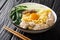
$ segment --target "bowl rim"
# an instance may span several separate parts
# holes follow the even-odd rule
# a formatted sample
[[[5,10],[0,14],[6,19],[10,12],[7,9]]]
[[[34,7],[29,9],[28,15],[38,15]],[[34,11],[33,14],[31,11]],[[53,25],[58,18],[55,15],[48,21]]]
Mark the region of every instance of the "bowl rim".
[[[15,6],[18,6],[22,4],[27,4],[27,3],[30,4],[38,4],[48,8],[50,8],[54,15],[55,19],[54,24],[52,26],[56,23],[57,19],[57,16],[55,12],[49,7],[45,5],[38,3],[30,2],[26,2],[26,3],[22,3]],[[50,28],[52,27],[44,28],[46,29],[36,30],[30,30],[22,28],[13,23],[13,25],[17,26],[18,28],[26,31],[40,31],[45,30]],[[12,23],[12,19],[10,17],[10,19]],[[13,6],[12,10],[14,8]]]

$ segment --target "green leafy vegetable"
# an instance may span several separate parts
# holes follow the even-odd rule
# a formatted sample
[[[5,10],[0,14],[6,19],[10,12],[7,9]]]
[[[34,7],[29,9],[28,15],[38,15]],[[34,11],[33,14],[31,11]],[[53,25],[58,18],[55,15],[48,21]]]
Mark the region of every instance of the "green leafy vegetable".
[[[21,21],[22,15],[22,13],[25,9],[26,11],[27,6],[18,6],[13,8],[15,9],[11,11],[10,17],[12,20],[14,24],[19,25]]]

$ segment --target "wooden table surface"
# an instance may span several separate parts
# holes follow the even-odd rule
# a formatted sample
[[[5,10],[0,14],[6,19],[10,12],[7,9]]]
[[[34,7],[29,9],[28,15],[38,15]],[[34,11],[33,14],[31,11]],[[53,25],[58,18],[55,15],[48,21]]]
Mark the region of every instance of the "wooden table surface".
[[[33,40],[60,40],[60,0],[0,0],[0,40],[22,40],[20,39],[7,31],[2,28],[4,24],[5,25],[8,26],[14,30],[16,30],[16,31],[21,33],[30,38]],[[43,33],[35,34],[31,34],[25,33],[18,29],[10,22],[9,17],[10,16],[8,16],[12,7],[16,5],[21,3],[25,3],[26,2],[33,2],[42,4],[47,6],[53,9],[56,13],[58,18],[56,24],[53,26],[55,27]]]

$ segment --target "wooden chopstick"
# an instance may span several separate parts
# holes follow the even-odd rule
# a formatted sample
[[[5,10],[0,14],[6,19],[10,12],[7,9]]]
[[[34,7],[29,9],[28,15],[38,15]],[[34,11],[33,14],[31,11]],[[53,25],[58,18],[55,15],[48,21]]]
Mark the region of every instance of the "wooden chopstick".
[[[3,28],[9,32],[22,39],[23,40],[31,40],[31,39],[18,32],[17,32],[10,28],[6,26],[3,26]]]

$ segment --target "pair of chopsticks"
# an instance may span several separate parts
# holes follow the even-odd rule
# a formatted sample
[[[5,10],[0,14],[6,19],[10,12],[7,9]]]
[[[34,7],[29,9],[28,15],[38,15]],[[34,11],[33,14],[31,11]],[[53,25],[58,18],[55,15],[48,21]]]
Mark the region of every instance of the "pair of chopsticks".
[[[6,26],[3,26],[3,28],[9,32],[22,39],[23,40],[31,40],[31,39],[18,32],[13,30],[13,29],[10,28]]]

